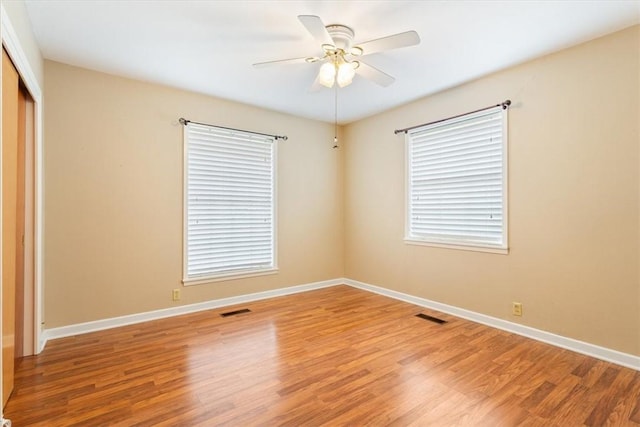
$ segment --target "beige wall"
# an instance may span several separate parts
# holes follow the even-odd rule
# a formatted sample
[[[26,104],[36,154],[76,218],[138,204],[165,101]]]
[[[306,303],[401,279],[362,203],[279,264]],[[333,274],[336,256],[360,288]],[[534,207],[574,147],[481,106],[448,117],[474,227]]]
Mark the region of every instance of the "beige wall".
[[[640,38],[639,26],[503,71],[350,125],[345,128],[345,271],[346,277],[500,318],[640,356],[639,209],[639,120]],[[510,255],[503,255],[415,246],[404,244],[404,139],[392,130],[451,116],[507,100],[514,101],[509,113],[509,201]],[[523,318],[510,315],[511,301],[523,302]]]
[[[293,117],[240,104],[46,61],[45,66],[46,149],[45,154],[45,279],[45,322],[49,328],[255,292],[343,277],[343,208],[341,151],[333,149],[333,127],[328,124]],[[288,135],[288,142],[278,142],[278,252],[279,274],[186,287],[181,286],[182,262],[182,126],[176,123],[179,117],[231,127]],[[183,299],[177,303],[171,302],[171,289],[181,287]]]

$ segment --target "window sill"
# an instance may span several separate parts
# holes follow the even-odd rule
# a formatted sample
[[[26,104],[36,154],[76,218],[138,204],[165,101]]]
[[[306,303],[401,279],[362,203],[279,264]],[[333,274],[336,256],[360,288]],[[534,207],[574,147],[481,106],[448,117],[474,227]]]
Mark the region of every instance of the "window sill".
[[[253,277],[260,276],[269,275],[278,273],[278,268],[272,268],[264,270],[247,272],[237,272],[226,274],[211,276],[201,277],[195,278],[183,279],[182,282],[185,286],[197,285],[210,283],[224,281],[234,280]]]
[[[424,246],[447,249],[491,253],[506,255],[510,254],[508,248],[492,247],[484,246],[464,245],[460,245],[444,243],[433,242],[418,240],[404,238],[404,243],[411,245]]]

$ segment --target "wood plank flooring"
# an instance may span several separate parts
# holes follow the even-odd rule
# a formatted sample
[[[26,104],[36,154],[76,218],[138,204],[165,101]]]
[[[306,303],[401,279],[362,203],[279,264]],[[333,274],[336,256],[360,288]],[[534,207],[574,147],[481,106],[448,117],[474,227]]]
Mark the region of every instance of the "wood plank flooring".
[[[628,369],[454,317],[343,285],[319,290],[51,341],[41,355],[22,359],[16,374],[15,390],[4,412],[15,426],[213,426],[285,425],[294,426],[338,425],[451,426],[640,426],[640,372]],[[414,316],[422,312],[448,321],[442,325]],[[221,313],[246,308],[252,312],[222,318]]]

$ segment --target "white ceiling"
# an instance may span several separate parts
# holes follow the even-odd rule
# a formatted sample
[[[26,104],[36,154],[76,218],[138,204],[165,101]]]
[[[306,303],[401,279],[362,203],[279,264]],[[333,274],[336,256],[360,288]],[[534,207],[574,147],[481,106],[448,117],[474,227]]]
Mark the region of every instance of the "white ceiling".
[[[339,123],[348,123],[462,83],[503,68],[640,23],[640,0],[616,1],[346,1],[272,1],[26,0],[27,9],[38,43],[45,58],[94,70],[167,85],[331,123],[334,119],[333,88],[309,92],[320,64],[301,64],[254,68],[252,64],[257,62],[321,54],[321,49],[296,17],[303,14],[320,16],[325,24],[342,24],[354,28],[356,43],[410,30],[416,30],[422,40],[420,45],[366,56],[366,62],[394,76],[397,81],[385,89],[357,75],[352,85],[339,90]]]

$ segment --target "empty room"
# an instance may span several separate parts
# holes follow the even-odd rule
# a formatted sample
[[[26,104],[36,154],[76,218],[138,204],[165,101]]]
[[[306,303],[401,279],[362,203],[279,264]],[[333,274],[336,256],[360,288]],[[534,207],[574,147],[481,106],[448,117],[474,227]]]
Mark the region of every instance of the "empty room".
[[[427,1],[1,0],[2,98],[1,182],[2,404],[0,426],[386,426],[640,426],[640,0],[598,1]]]

